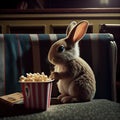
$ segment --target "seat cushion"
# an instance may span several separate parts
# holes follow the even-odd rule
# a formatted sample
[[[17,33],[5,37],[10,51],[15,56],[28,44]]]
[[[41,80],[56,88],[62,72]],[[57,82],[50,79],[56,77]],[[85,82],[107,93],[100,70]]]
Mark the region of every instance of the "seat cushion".
[[[4,118],[4,120],[27,120],[25,119],[32,120],[64,120],[119,120],[120,116],[120,104],[118,103],[113,102],[108,100],[102,99],[98,99],[100,100],[94,100],[90,102],[80,103],[63,104],[53,105],[50,106],[47,111],[40,112],[31,114],[18,116],[12,117]]]

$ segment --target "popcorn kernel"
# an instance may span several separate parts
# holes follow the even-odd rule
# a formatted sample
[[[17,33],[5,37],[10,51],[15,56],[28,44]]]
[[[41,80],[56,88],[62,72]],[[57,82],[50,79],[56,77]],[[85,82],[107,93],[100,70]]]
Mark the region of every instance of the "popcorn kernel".
[[[30,73],[26,73],[26,77],[22,75],[20,77],[20,82],[45,82],[50,81],[50,80],[47,75],[44,74],[44,72],[40,73],[42,74],[38,73],[32,73],[34,74]]]

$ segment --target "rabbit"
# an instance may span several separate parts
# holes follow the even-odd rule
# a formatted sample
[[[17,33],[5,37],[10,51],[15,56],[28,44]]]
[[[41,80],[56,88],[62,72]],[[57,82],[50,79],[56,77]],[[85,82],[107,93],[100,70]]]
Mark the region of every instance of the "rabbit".
[[[80,53],[79,48],[79,41],[83,38],[86,33],[88,26],[88,21],[84,20],[83,20],[78,23],[75,21],[71,22],[66,31],[66,37],[61,39],[52,44],[48,53],[48,61],[52,64],[54,65],[54,71],[50,73],[50,76],[48,76],[52,79],[58,80],[57,85],[60,94],[58,97],[58,101],[59,99],[62,103],[79,102],[84,102],[92,100],[94,98],[96,91],[96,83],[95,76],[93,71],[86,61],[81,58],[79,54]]]

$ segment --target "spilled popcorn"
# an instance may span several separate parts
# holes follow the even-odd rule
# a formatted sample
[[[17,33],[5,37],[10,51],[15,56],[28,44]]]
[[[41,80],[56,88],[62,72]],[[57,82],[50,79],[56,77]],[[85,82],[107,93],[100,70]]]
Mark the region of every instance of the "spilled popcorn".
[[[50,80],[48,76],[43,73],[45,72],[40,73],[42,74],[38,73],[32,73],[34,74],[30,73],[26,73],[26,77],[23,75],[21,76],[19,81],[22,82],[44,82],[51,81],[51,78]]]

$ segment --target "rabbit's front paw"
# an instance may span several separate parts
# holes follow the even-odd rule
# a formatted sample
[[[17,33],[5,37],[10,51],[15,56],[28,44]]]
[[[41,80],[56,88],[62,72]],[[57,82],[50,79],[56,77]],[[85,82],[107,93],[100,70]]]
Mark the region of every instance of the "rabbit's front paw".
[[[64,103],[73,103],[78,102],[78,99],[73,97],[74,96],[65,95],[67,96],[62,96],[60,99],[61,102]],[[59,99],[59,96],[58,97]]]
[[[48,76],[52,79],[59,79],[59,73],[57,72],[52,72],[50,76]]]

